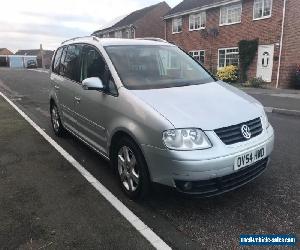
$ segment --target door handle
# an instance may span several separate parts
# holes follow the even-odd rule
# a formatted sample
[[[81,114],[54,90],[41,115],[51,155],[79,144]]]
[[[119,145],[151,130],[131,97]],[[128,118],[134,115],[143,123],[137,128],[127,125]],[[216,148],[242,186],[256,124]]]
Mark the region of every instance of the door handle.
[[[80,103],[81,99],[78,97],[74,97],[74,98],[76,102],[76,103]]]
[[[59,86],[58,85],[54,85],[54,88],[57,90],[59,90]]]

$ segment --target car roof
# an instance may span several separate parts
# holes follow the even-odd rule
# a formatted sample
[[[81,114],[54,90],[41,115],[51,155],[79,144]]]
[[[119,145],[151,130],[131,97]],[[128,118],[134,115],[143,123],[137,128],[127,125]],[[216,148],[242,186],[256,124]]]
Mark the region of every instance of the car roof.
[[[123,45],[164,45],[175,46],[162,39],[156,38],[142,38],[134,39],[114,38],[100,38],[93,36],[86,36],[88,37],[83,37],[73,38],[66,41],[62,42],[62,45],[65,45],[77,43],[86,43],[96,45],[104,46]]]

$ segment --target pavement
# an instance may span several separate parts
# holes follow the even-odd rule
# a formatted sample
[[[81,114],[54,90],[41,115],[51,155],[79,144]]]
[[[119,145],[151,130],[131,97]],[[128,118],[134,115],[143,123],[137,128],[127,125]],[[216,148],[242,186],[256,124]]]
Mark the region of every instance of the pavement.
[[[258,100],[264,105],[267,112],[284,114],[289,115],[300,116],[300,90],[288,89],[280,89],[270,88],[266,89],[260,88],[241,88],[241,89],[254,97]]]
[[[4,93],[39,126],[132,211],[169,245],[175,249],[239,249],[239,234],[296,234],[298,239],[300,235],[300,153],[300,120],[297,116],[274,113],[268,113],[269,119],[275,130],[276,141],[270,164],[265,172],[254,181],[234,191],[219,196],[203,199],[188,198],[164,188],[156,188],[148,199],[138,203],[128,200],[120,190],[116,178],[109,167],[108,163],[99,156],[70,135],[64,138],[56,138],[52,131],[48,112],[49,108],[48,99],[49,82],[47,73],[33,71],[0,69],[0,91]],[[0,223],[0,248],[9,249],[21,248],[28,249],[31,244],[48,249],[86,249],[151,248],[148,242],[93,189],[80,174],[76,171],[8,106],[0,103],[0,169]],[[300,109],[299,99],[292,97],[280,97],[257,92],[252,94],[267,107],[282,108],[294,110]]]

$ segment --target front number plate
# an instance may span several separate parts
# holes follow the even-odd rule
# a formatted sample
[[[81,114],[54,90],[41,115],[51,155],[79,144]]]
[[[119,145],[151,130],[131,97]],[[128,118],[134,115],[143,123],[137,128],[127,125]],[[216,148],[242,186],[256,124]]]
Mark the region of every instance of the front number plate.
[[[265,146],[246,153],[235,158],[234,166],[234,170],[238,170],[242,168],[250,165],[264,158],[266,153],[266,148]]]

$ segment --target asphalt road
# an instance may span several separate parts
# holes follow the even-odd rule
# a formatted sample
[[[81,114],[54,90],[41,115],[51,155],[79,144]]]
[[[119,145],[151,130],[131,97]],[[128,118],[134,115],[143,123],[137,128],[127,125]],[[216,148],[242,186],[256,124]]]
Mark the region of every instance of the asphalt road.
[[[94,189],[94,187],[77,172],[72,165],[55,150],[15,109],[0,96],[0,150],[0,249],[20,249],[24,250],[41,249],[99,249],[99,245],[103,249],[153,249],[149,242]]]
[[[239,189],[220,196],[204,199],[195,199],[184,197],[170,190],[159,188],[153,191],[149,199],[140,203],[136,203],[127,199],[120,190],[116,179],[107,162],[73,137],[69,136],[63,139],[56,138],[51,129],[48,111],[48,90],[49,86],[48,75],[44,73],[24,70],[14,70],[0,69],[0,90],[12,100],[49,135],[56,141],[138,216],[166,242],[175,249],[194,249],[205,248],[213,249],[234,248],[238,247],[240,234],[253,234],[257,233],[274,234],[296,234],[299,239],[300,231],[300,139],[300,117],[287,116],[273,113],[269,114],[269,119],[275,130],[276,142],[271,162],[265,173],[254,181]],[[267,96],[268,106],[278,105],[279,100],[287,101],[274,96],[273,101]],[[264,96],[260,96],[260,101],[264,104]],[[74,216],[74,211],[70,211],[70,216]]]

